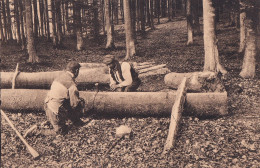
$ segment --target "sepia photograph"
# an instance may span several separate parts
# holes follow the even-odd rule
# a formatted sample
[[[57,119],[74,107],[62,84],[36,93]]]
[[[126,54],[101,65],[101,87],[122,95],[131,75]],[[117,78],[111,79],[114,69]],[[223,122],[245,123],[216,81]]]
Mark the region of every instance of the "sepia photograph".
[[[260,162],[260,0],[0,0],[0,70],[1,150],[1,158],[0,167],[5,168],[260,168]]]

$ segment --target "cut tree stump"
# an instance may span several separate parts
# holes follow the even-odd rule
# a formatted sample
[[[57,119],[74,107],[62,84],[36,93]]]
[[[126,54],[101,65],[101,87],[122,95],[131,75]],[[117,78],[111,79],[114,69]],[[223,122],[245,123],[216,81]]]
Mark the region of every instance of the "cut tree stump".
[[[31,73],[27,72],[21,72],[16,76],[15,81],[15,88],[39,89],[49,89],[54,79],[60,75],[63,71],[54,71],[52,72],[35,72]],[[84,68],[80,68],[79,75],[76,79],[79,87],[82,88],[89,85],[93,85],[96,83],[109,85],[109,78],[108,69],[105,64],[99,63],[80,63]],[[135,63],[134,66],[139,67],[146,65],[149,65],[150,67],[146,69],[140,68],[136,71],[140,72],[139,77],[142,78],[153,75],[157,75],[169,73],[171,71],[165,67],[165,64],[161,65],[155,65],[152,63],[147,62],[143,63]],[[14,72],[1,72],[1,88],[3,89],[8,88],[12,88],[13,78],[15,74]]]
[[[164,92],[98,92],[94,92],[80,91],[80,96],[85,100],[86,104],[85,111],[93,110],[97,113],[104,114],[109,114],[130,115],[134,116],[139,115],[144,115],[148,116],[157,115],[161,116],[164,115],[169,115],[176,97],[176,91]],[[227,114],[227,92],[221,93],[187,93],[187,100],[185,104],[185,114],[189,115],[212,116],[216,116],[223,115]],[[1,108],[8,110],[32,110],[34,111],[39,110],[43,111],[44,101],[47,94],[48,90],[32,89],[1,89]]]
[[[184,104],[186,96],[186,84],[187,80],[185,76],[178,89],[176,94],[176,98],[174,104],[172,108],[171,114],[171,118],[169,128],[169,130],[166,142],[164,148],[163,153],[165,153],[171,149],[174,145],[175,139],[177,134],[178,128],[182,114],[182,113],[184,109]]]
[[[221,92],[225,91],[224,85],[223,85],[221,80],[217,75],[216,73],[212,72],[200,72],[182,73],[178,73],[172,72],[164,76],[164,78],[165,84],[169,87],[175,89],[177,89],[183,78],[184,77],[188,78],[187,79],[187,89],[188,91],[203,92]]]

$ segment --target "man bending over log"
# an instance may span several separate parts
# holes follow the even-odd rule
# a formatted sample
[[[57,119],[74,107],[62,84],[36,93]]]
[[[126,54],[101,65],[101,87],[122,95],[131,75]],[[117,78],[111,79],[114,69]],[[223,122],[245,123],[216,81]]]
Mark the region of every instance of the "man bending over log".
[[[141,84],[141,80],[138,78],[138,74],[132,66],[127,62],[123,62],[120,64],[118,60],[117,61],[113,55],[106,55],[104,58],[103,63],[107,65],[109,69],[110,79],[110,87],[112,91],[125,92],[131,92],[136,91],[136,90],[139,86]]]
[[[54,129],[53,134],[67,134],[67,127],[65,123],[67,119],[70,119],[74,125],[79,126],[83,124],[82,120],[80,118],[82,115],[82,110],[84,109],[85,103],[83,99],[79,97],[79,92],[75,80],[79,73],[80,64],[76,62],[72,61],[67,64],[66,69],[62,74],[53,81],[51,88],[45,100],[45,106],[44,106],[47,117]]]

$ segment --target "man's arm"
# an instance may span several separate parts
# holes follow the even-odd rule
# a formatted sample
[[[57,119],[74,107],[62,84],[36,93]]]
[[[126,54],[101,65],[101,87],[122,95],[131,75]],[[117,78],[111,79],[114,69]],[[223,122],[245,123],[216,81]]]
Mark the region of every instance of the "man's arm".
[[[131,67],[129,63],[125,62],[124,61],[121,65],[122,74],[124,79],[125,79],[122,83],[118,84],[118,87],[122,87],[131,85],[133,80],[132,79],[131,71]]]
[[[116,81],[113,79],[111,73],[110,75],[110,70],[109,68],[110,81],[110,88],[112,85],[116,85]]]
[[[72,109],[75,109],[77,107],[81,100],[80,100],[79,96],[79,92],[76,86],[77,85],[72,85],[69,89],[70,104]]]

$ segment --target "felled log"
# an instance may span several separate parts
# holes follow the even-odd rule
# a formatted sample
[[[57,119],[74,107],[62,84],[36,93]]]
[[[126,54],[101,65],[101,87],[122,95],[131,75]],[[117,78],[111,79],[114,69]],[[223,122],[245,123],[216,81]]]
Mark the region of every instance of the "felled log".
[[[175,140],[177,133],[179,125],[183,110],[184,110],[184,104],[186,96],[186,85],[187,79],[185,78],[183,78],[183,80],[178,89],[176,95],[176,99],[172,108],[171,114],[171,118],[169,128],[167,139],[165,143],[163,153],[167,152],[169,150],[174,146]]]
[[[50,86],[55,78],[59,76],[62,72],[63,71],[54,71],[52,72],[35,72],[31,73],[25,72],[21,72],[16,76],[15,83],[15,87],[18,88],[29,88],[46,89],[50,88]],[[103,69],[97,68],[93,69],[82,69],[79,71],[79,75],[76,79],[76,82],[77,80],[79,86],[88,84],[101,83],[108,83],[109,81],[109,75],[104,73]],[[12,81],[14,74],[13,72],[1,72],[1,88],[11,88],[12,84]]]
[[[187,79],[187,88],[189,91],[206,92],[221,92],[225,91],[225,90],[220,78],[218,77],[216,73],[212,72],[202,72],[182,73],[178,73],[172,72],[168,74],[166,74],[164,80],[166,85],[171,88],[176,89],[177,89],[183,78],[184,77],[188,78]]]
[[[96,113],[107,114],[137,115],[169,115],[174,101],[175,101],[176,93],[175,91],[167,92],[97,92],[99,93],[94,92],[80,91],[80,96],[85,100],[86,104],[85,110],[87,111],[93,109]],[[19,89],[1,89],[1,102],[2,100],[1,108],[8,110],[20,110],[20,109],[37,111],[35,110],[43,110],[43,103],[48,91],[47,90]],[[226,92],[222,93],[188,93],[185,107],[185,111],[189,114],[213,116],[216,115],[225,115],[227,112],[227,93]]]

